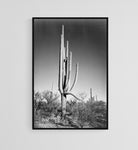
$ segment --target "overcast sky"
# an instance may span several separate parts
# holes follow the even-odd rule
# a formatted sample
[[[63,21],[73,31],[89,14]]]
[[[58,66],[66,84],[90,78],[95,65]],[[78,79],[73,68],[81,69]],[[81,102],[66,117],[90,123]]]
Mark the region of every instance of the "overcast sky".
[[[72,72],[72,77],[71,81],[73,80],[75,71],[75,64],[79,61],[79,67],[78,80],[75,87],[71,92],[75,94],[82,92],[86,92],[88,95],[91,87],[93,90],[93,95],[97,95],[98,99],[106,101],[106,88],[107,64],[107,23],[106,19],[35,19],[34,22],[34,88],[36,91],[51,90],[53,82],[53,90],[58,91],[58,58],[60,47],[61,28],[64,24],[65,32],[64,30],[65,36],[65,41],[69,39],[69,50],[72,51],[72,55],[73,59],[72,64],[73,65]]]

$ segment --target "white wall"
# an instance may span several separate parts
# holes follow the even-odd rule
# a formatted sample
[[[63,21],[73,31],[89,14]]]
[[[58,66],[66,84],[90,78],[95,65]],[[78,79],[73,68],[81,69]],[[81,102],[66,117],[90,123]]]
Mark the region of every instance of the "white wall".
[[[0,150],[26,150],[31,149],[36,150],[45,149],[70,150],[74,149],[85,150],[91,149],[95,150],[99,150],[103,149],[108,150],[134,150],[138,149],[138,116],[137,118],[138,110],[138,98],[137,94],[138,88],[138,12],[137,5],[138,7],[138,0],[117,0],[113,1],[109,0],[84,1],[76,0],[61,1],[51,0],[1,0],[0,3],[0,89],[1,93],[0,106]],[[32,70],[31,66],[32,48],[32,43],[31,18],[34,16],[43,16],[47,17],[58,16],[84,16],[88,17],[99,16],[109,16],[109,109],[109,130],[105,131],[98,130],[84,131],[39,131],[31,129],[32,118],[31,113],[32,104],[31,95],[31,80]]]

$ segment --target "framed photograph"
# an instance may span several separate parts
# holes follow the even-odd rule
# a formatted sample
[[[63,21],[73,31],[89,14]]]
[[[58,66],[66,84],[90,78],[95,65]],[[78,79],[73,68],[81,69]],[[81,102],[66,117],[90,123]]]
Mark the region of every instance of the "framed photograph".
[[[55,17],[51,18],[47,17],[33,17],[32,20],[32,129],[79,129],[81,130],[86,129],[108,129],[108,17]]]

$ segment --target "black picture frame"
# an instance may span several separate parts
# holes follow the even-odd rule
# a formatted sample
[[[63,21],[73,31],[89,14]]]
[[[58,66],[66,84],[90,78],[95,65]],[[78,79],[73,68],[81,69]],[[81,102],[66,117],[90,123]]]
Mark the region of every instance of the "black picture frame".
[[[108,52],[109,54],[108,45],[108,32],[109,26],[108,21],[109,23],[109,18],[107,17],[32,17],[32,129],[35,130],[108,130],[109,128],[109,107],[108,92],[109,88],[108,90],[109,81],[108,76],[109,71],[108,64],[109,66],[108,61],[109,57]],[[106,101],[107,103],[106,108],[107,106],[106,110],[107,110],[106,114],[107,120],[107,124],[106,128],[35,128],[34,125],[34,20],[36,19],[106,19],[106,33],[107,31],[106,36],[107,34],[106,39],[106,49],[107,47],[106,54],[106,69],[107,67],[106,72],[106,97],[107,101]]]

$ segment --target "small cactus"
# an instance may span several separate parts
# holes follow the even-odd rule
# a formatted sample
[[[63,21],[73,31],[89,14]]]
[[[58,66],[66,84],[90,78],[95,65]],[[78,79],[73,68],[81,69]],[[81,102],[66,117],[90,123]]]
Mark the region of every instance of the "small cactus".
[[[92,102],[96,101],[94,100],[94,96],[92,94],[92,88],[90,88],[90,98],[91,102]]]

